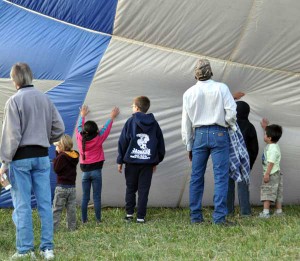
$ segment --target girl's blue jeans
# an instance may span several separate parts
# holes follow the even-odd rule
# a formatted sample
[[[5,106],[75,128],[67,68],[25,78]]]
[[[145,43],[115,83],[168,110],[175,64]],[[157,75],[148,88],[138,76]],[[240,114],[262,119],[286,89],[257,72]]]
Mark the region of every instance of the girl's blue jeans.
[[[96,169],[96,170],[85,172],[82,173],[82,193],[83,191],[81,208],[82,216],[82,222],[84,223],[88,221],[87,211],[89,200],[90,202],[90,194],[91,188],[92,186],[93,193],[93,197],[95,216],[97,221],[100,222],[101,220],[101,203],[102,181],[102,169]]]

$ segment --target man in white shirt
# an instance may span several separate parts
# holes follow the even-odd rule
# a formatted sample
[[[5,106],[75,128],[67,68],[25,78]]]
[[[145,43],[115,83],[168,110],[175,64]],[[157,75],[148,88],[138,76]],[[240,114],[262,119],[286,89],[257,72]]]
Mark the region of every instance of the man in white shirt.
[[[227,194],[229,173],[229,143],[228,128],[236,129],[236,104],[226,84],[215,81],[211,79],[213,75],[209,61],[205,59],[200,59],[195,68],[195,78],[198,80],[196,84],[188,89],[183,96],[182,127],[182,138],[188,152],[189,158],[192,162],[192,171],[190,183],[190,217],[192,223],[201,223],[204,221],[202,213],[202,200],[204,188],[204,176],[208,159],[211,154],[214,174],[214,206],[213,221],[215,224],[228,225],[229,223],[225,218],[227,214]]]

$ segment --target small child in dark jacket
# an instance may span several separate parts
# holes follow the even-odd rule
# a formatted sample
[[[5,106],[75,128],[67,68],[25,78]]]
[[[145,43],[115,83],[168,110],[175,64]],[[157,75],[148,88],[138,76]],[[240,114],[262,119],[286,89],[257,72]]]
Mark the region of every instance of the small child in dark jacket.
[[[250,107],[245,101],[241,101],[236,102],[237,106],[237,123],[242,133],[250,159],[250,170],[251,170],[257,157],[259,148],[258,146],[258,142],[256,130],[252,123],[250,122],[248,118],[250,111]],[[250,198],[249,191],[249,185],[244,182],[238,182],[238,196],[241,216],[250,216],[251,214]],[[233,179],[229,178],[227,202],[228,214],[234,214],[235,189],[235,183]]]
[[[134,209],[136,205],[136,192],[138,192],[137,217],[137,223],[144,223],[145,219],[149,193],[153,172],[155,172],[157,165],[164,159],[165,151],[165,147],[163,135],[160,127],[158,123],[155,119],[153,113],[146,114],[150,106],[150,100],[145,96],[140,96],[135,98],[132,105],[133,115],[126,122],[121,133],[118,144],[118,156],[117,160],[118,170],[122,174],[122,164],[125,163],[126,194],[125,198],[126,204],[126,212],[125,221],[133,221]]]
[[[79,161],[79,154],[76,150],[72,150],[73,144],[72,138],[68,135],[63,135],[59,141],[54,143],[56,147],[56,157],[53,161],[54,170],[57,175],[57,182],[53,204],[53,214],[54,230],[57,230],[60,222],[60,218],[63,208],[66,207],[67,211],[67,226],[69,230],[76,230],[76,190],[75,185],[77,172],[76,171],[77,165]]]

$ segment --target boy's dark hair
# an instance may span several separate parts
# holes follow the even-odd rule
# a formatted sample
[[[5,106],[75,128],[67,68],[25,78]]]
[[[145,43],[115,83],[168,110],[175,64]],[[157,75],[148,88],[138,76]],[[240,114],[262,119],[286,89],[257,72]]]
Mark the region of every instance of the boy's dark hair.
[[[97,125],[96,122],[92,121],[88,121],[86,122],[85,122],[82,133],[82,144],[83,156],[83,160],[85,160],[85,151],[86,141],[91,139],[97,136],[99,130]]]
[[[271,137],[271,141],[275,143],[275,142],[279,141],[280,137],[281,139],[282,133],[282,127],[278,125],[274,124],[266,126],[265,131],[266,131],[266,135],[267,137]]]
[[[150,107],[150,101],[148,97],[144,96],[139,96],[134,99],[134,104],[138,107],[141,112],[146,113]]]

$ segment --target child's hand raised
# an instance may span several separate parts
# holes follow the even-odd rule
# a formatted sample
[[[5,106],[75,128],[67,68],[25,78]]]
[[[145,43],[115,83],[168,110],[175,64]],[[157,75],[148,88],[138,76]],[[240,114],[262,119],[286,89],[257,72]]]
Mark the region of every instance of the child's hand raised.
[[[82,107],[80,109],[80,113],[81,117],[85,117],[89,112],[88,106],[86,105],[82,105]]]
[[[115,106],[112,110],[110,115],[112,119],[114,119],[118,116],[120,112],[119,108]]]
[[[267,118],[263,118],[261,122],[261,126],[265,131],[265,129],[269,124],[269,122]]]

